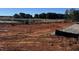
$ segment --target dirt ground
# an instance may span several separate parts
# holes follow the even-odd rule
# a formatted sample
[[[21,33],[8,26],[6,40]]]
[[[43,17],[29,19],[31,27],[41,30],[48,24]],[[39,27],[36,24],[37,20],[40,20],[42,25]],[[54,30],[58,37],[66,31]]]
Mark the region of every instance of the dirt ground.
[[[78,41],[77,41],[73,38],[69,38],[63,37],[52,35],[50,34],[53,32],[57,29],[62,29],[71,25],[73,24],[69,22],[63,23],[64,22],[60,22],[58,23],[48,23],[34,24],[28,24],[30,25],[24,24],[0,24],[0,50],[3,51],[68,51],[79,50],[79,45]]]

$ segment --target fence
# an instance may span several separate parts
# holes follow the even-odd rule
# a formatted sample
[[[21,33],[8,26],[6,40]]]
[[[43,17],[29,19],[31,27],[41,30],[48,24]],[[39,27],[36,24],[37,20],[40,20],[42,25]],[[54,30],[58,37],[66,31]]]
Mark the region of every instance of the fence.
[[[0,23],[24,23],[28,22],[29,24],[32,23],[39,23],[44,22],[42,23],[49,22],[61,22],[66,20],[62,19],[28,19],[16,18],[10,18],[4,19],[6,18],[0,18]]]

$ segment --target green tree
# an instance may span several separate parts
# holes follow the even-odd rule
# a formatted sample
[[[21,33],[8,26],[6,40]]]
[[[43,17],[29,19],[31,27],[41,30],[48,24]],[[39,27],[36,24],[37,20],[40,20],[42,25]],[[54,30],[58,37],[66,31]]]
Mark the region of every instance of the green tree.
[[[68,8],[65,12],[65,19],[69,19],[69,11]]]
[[[76,10],[72,8],[69,10],[69,18],[73,20],[75,19],[75,12]]]
[[[40,15],[36,14],[35,13],[34,18],[39,18],[39,16]]]
[[[79,21],[79,10],[77,10],[72,8],[70,9],[65,11],[65,15],[66,19],[69,19],[73,21]]]
[[[13,17],[15,18],[19,18],[21,17],[17,14],[14,14]]]
[[[46,19],[46,14],[45,13],[41,13],[40,15],[39,13],[39,18]]]
[[[19,13],[21,19],[22,18],[26,18],[26,14],[24,13]]]

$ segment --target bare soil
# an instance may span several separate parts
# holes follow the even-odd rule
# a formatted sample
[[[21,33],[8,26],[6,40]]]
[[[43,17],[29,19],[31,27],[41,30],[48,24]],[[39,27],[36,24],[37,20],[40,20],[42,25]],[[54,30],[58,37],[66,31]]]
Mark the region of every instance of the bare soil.
[[[77,40],[73,38],[69,38],[53,35],[50,34],[55,31],[57,29],[62,29],[69,26],[73,24],[73,23],[68,22],[64,23],[65,22],[60,22],[58,23],[48,23],[34,24],[28,24],[30,25],[24,24],[0,24],[0,50],[3,51],[68,51],[79,50],[79,45],[78,41],[75,41]]]

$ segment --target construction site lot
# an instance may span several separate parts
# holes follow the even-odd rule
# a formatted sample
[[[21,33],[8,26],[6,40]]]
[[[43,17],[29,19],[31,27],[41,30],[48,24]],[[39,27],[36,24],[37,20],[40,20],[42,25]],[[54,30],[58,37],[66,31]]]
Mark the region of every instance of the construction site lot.
[[[69,38],[61,36],[51,35],[51,32],[52,34],[55,30],[60,29],[62,29],[72,25],[73,24],[75,23],[69,22],[54,22],[52,23],[46,23],[32,24],[0,24],[0,51],[72,51],[79,50],[79,45],[78,40],[77,42],[75,38]]]

